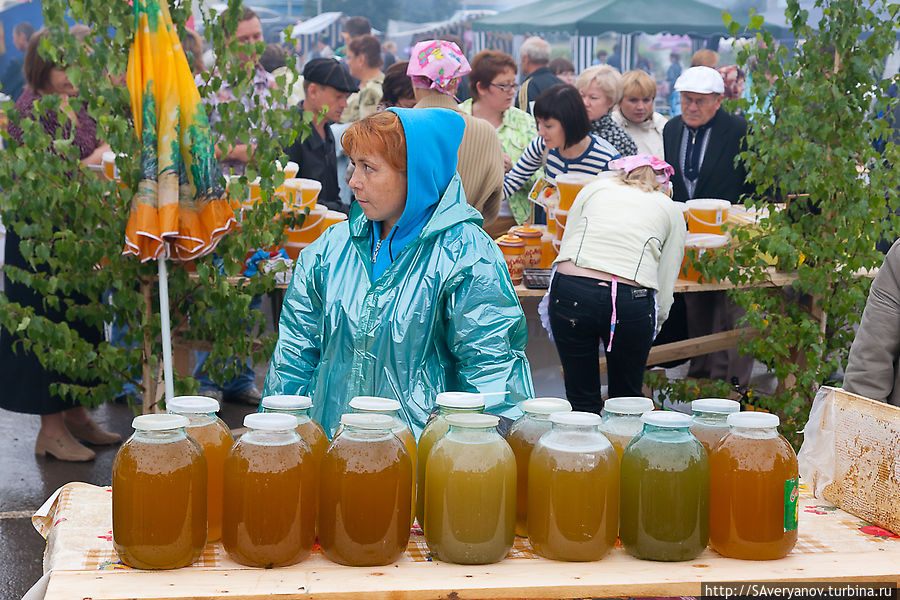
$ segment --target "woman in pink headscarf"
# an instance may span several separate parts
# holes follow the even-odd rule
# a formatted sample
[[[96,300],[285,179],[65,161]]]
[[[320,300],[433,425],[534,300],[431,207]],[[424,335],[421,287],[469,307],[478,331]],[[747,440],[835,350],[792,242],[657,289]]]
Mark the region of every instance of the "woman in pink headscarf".
[[[673,168],[664,161],[650,155],[635,155],[610,161],[609,168],[616,173],[590,182],[578,195],[569,213],[548,297],[550,326],[563,368],[567,397],[575,410],[599,413],[603,406],[600,387],[599,346],[605,347],[608,369],[609,397],[641,396],[644,368],[652,342],[667,317],[673,301],[674,284],[682,261],[686,231],[682,213],[666,193]]]
[[[504,171],[502,146],[495,130],[489,122],[474,117],[460,110],[455,95],[460,79],[472,70],[463,53],[455,43],[441,40],[427,40],[416,44],[413,49],[406,74],[411,78],[417,103],[415,108],[442,108],[452,110],[461,115],[465,121],[465,131],[459,148],[457,170],[460,176],[468,203],[479,211],[484,219],[483,226],[489,226],[497,217],[502,199],[502,187]]]

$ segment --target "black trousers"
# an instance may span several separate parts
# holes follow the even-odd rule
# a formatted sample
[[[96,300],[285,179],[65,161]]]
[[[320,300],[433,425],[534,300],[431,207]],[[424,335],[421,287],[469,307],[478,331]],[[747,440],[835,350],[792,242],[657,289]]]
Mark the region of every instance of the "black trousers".
[[[609,342],[612,311],[611,283],[591,278],[557,274],[552,281],[549,298],[549,316],[552,331],[563,369],[567,396],[574,410],[599,413],[603,406],[600,388],[599,360],[600,343],[605,349]],[[608,371],[609,397],[641,396],[644,369],[652,342],[655,324],[654,290],[618,283],[616,304],[616,323],[611,351],[606,352]]]

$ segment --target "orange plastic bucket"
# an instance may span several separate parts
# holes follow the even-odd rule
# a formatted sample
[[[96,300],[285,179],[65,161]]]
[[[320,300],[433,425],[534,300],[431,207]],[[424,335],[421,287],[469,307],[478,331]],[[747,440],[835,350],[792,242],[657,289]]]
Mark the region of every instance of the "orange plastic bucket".
[[[347,215],[339,211],[328,210],[324,218],[323,227],[323,231],[332,225],[348,219]]]
[[[285,228],[286,243],[297,244],[303,243],[308,244],[316,240],[323,231],[325,215],[328,211],[326,207],[317,205],[309,213],[299,229]]]
[[[686,201],[688,232],[698,234],[704,233],[713,234],[723,234],[722,224],[726,221],[731,203],[725,200],[713,199],[696,199]]]
[[[590,175],[578,173],[566,173],[556,176],[555,181],[559,195],[559,208],[567,212],[572,206],[577,195],[586,184],[592,181],[595,177]]]
[[[509,233],[525,240],[526,244],[524,255],[524,268],[529,269],[538,268],[541,262],[542,246],[541,242],[543,231],[531,225],[524,225],[510,228]]]
[[[693,249],[697,251],[699,261],[709,257],[709,253],[719,251],[727,245],[729,239],[727,235],[709,234],[698,234],[690,233],[686,235],[685,244],[685,255],[682,262],[679,278],[688,281],[701,282],[701,274],[691,265],[691,259],[687,256],[688,250]]]

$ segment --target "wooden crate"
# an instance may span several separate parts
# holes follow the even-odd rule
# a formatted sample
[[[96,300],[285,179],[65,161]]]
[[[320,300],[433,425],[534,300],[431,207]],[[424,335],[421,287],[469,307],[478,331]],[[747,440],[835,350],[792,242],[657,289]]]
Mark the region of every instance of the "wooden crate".
[[[834,480],[822,490],[825,499],[848,512],[900,535],[900,408],[852,394],[841,389],[835,389],[833,395],[835,466]]]

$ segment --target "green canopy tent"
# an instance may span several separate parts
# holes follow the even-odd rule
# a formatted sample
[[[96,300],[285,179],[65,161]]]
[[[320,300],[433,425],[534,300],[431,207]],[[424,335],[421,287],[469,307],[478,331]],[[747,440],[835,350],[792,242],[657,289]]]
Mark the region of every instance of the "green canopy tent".
[[[573,36],[573,54],[576,69],[580,70],[591,64],[594,36],[609,32],[624,34],[643,33],[650,34],[667,33],[697,37],[726,36],[730,34],[722,18],[722,10],[695,0],[565,0],[542,0],[474,21],[473,32],[492,31],[519,34],[549,32],[565,32]],[[745,24],[750,20],[746,14],[738,15],[739,21]],[[628,47],[623,46],[622,57],[629,57]]]

